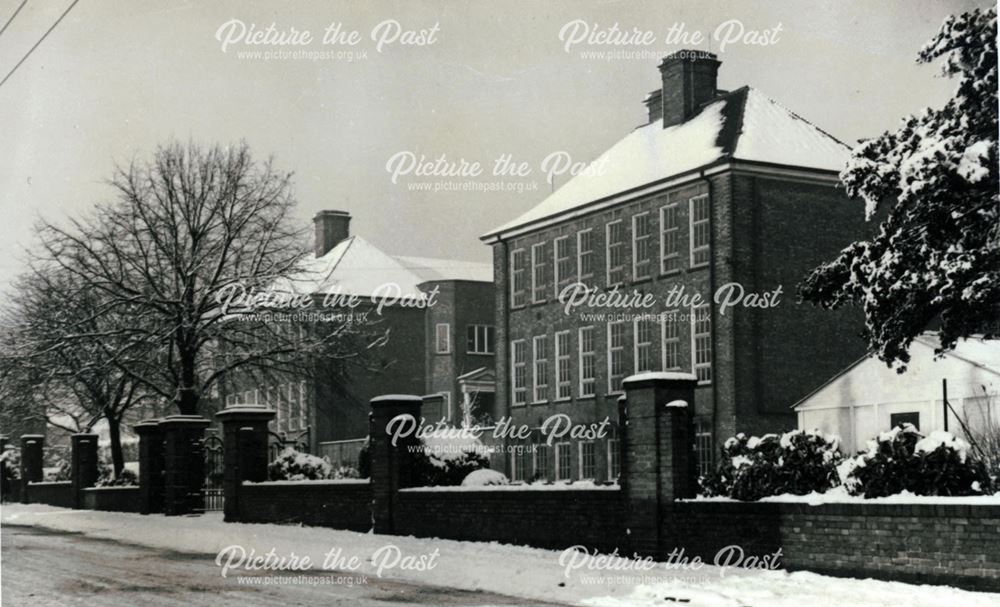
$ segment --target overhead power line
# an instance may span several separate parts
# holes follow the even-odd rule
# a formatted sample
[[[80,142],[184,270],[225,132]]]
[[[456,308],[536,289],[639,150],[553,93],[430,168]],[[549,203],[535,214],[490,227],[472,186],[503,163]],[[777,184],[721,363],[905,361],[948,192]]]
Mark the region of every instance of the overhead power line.
[[[18,14],[21,10],[26,4],[28,0],[23,0],[21,3],[4,25],[3,28],[0,28],[0,35],[4,34],[3,33]]]
[[[0,82],[0,88],[6,82],[37,48],[55,28],[60,23],[79,1],[80,0],[74,0],[55,22],[29,50],[7,75]]]

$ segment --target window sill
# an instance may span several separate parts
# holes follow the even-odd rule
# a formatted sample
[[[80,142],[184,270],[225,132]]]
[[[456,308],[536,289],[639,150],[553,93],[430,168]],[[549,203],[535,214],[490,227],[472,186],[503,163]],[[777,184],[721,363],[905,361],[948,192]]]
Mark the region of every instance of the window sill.
[[[551,401],[555,403],[568,402],[572,400],[572,397],[560,397],[562,398],[557,398]]]
[[[625,395],[625,391],[621,390],[623,391],[619,391],[609,392],[605,394],[605,398],[615,397],[619,397]]]
[[[704,269],[708,268],[710,264],[706,262],[707,263],[703,263],[695,265],[693,264],[688,267],[687,271],[690,272],[702,269]]]
[[[591,401],[595,399],[596,398],[596,394],[589,394],[587,395],[582,395],[577,397],[576,400],[579,401]]]
[[[682,274],[683,270],[682,268],[672,269],[674,270],[662,271],[661,269],[660,276],[661,278],[664,277],[676,276]]]
[[[467,350],[466,354],[472,356],[495,356],[495,352],[468,352]]]
[[[537,400],[531,401],[530,405],[542,405],[547,404],[551,401],[547,400]]]

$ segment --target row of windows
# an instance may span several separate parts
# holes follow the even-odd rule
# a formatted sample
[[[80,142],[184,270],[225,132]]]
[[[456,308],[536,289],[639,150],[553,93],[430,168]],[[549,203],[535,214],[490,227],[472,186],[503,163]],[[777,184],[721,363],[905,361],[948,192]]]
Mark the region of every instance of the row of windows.
[[[467,325],[466,352],[470,354],[494,354],[495,327],[487,325]],[[451,325],[447,323],[437,323],[435,329],[435,353],[440,354],[451,354]]]
[[[593,441],[578,442],[577,454],[573,454],[573,445],[568,442],[561,442],[550,446],[546,444],[535,445],[521,453],[511,453],[511,481],[527,481],[551,479],[559,481],[572,479],[574,467],[577,472],[577,479],[594,479],[598,477],[597,444]],[[606,479],[616,480],[620,473],[620,462],[619,443],[617,439],[608,439],[606,443]]]
[[[260,389],[247,390],[243,392],[229,395],[226,401],[227,407],[242,405],[263,405],[276,411],[275,425],[279,431],[288,431],[305,430],[308,426],[308,403],[305,380],[292,383],[280,384]]]
[[[681,269],[679,201],[661,206],[658,211],[644,211],[631,217],[631,268],[627,267],[627,253],[629,245],[625,219],[616,220],[605,224],[605,274],[607,287],[622,284],[631,276],[631,281],[641,281],[653,277],[654,262],[658,257],[660,274],[667,274]],[[568,285],[577,282],[586,283],[595,276],[593,227],[557,238],[552,243],[550,255],[548,242],[535,243],[528,249],[516,249],[511,252],[511,305],[517,307],[544,302],[551,287],[554,298]],[[704,194],[688,199],[689,241],[689,267],[695,268],[707,265],[710,260],[710,212],[708,195]],[[654,215],[658,216],[658,256],[655,250],[656,242]],[[572,257],[574,240],[576,257]]]
[[[553,395],[555,400],[569,400],[572,396],[572,365],[577,364],[577,398],[596,396],[596,343],[594,325],[577,328],[577,348],[574,356],[571,340],[572,330],[559,331],[554,334],[554,347],[550,347],[548,335],[535,336],[530,341],[530,366],[529,361],[529,339],[519,339],[511,342],[511,389],[515,406],[527,403],[530,389],[532,402],[545,402]],[[615,321],[607,323],[607,394],[621,392],[621,383],[630,373],[681,369],[681,316],[677,311],[649,317],[637,317],[632,321]],[[692,371],[701,383],[710,383],[712,378],[711,311],[707,304],[692,309],[690,316],[691,332]],[[633,336],[631,358],[625,348],[630,328]],[[653,341],[658,333],[660,345],[658,357]],[[554,374],[550,374],[550,357],[554,357]]]

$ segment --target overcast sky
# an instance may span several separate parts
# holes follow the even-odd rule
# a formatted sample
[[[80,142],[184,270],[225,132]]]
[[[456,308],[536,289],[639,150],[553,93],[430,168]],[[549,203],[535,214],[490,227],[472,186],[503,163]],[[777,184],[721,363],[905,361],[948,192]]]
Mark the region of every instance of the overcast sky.
[[[274,155],[280,167],[295,172],[300,219],[306,224],[319,209],[343,209],[353,214],[352,229],[390,253],[489,260],[489,251],[477,236],[529,209],[549,191],[539,164],[550,153],[565,152],[575,161],[590,161],[646,118],[642,98],[659,83],[656,58],[599,60],[583,57],[581,51],[632,50],[657,56],[690,45],[670,46],[663,41],[674,25],[707,38],[699,47],[720,51],[713,34],[719,25],[733,19],[771,45],[730,44],[721,53],[720,88],[731,89],[750,84],[849,144],[895,126],[903,115],[945,102],[954,85],[937,77],[937,67],[916,66],[915,54],[948,14],[990,3],[955,0],[769,2],[480,2],[467,6],[452,2],[237,2],[81,1],[0,90],[0,289],[20,271],[20,249],[32,243],[34,218],[79,214],[110,192],[104,183],[115,164],[148,155],[156,144],[174,138],[208,143],[246,140],[258,156]],[[518,193],[433,193],[409,191],[411,177],[392,184],[385,165],[396,153],[407,152],[479,162],[489,170],[502,153],[529,164],[532,175],[508,180],[540,189]],[[0,38],[0,78],[7,73],[72,0],[30,1]],[[233,19],[262,28],[309,30],[315,40],[304,47],[252,46],[234,41],[224,52],[217,36],[220,27]],[[655,44],[618,47],[578,44],[567,51],[559,31],[576,19],[599,32],[617,23],[620,30],[653,32]],[[268,60],[238,56],[242,50],[332,51],[333,58]],[[358,31],[357,44],[323,45],[321,39],[330,23],[340,23],[342,32]],[[402,33],[392,43],[394,20],[405,30],[424,30],[425,46],[402,45]],[[0,0],[0,26],[21,2]],[[377,23],[391,22],[376,32],[389,38],[379,51],[370,36]]]

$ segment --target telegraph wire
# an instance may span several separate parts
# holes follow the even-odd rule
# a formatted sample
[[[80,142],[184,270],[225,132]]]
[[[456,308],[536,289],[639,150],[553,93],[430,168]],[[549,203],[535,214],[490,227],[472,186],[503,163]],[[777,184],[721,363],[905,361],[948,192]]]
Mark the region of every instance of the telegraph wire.
[[[80,0],[74,0],[70,5],[55,22],[29,50],[7,75],[0,82],[0,88],[6,82],[37,48],[55,28],[60,23],[79,1]]]

